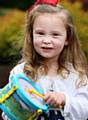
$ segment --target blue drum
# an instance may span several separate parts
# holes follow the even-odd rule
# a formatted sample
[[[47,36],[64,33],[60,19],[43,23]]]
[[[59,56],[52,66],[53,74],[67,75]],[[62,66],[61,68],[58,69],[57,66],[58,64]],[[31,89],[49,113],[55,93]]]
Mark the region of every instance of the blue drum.
[[[5,87],[0,90],[0,108],[8,117],[9,118],[12,120],[34,120],[34,117],[35,119],[37,115],[42,113],[43,112],[48,113],[49,109],[47,105],[44,102],[43,97],[41,97],[43,93],[43,91],[38,87],[40,86],[38,86],[27,77],[23,74],[17,74],[13,76],[12,76],[11,80]],[[34,92],[34,93],[31,92],[35,91]]]

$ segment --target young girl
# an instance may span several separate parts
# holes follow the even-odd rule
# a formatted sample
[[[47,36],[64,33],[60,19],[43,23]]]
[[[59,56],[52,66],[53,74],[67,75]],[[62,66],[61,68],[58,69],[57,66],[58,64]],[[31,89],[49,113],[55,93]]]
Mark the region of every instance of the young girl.
[[[80,48],[80,46],[73,21],[71,16],[69,12],[61,6],[60,5],[56,5],[57,1],[47,1],[43,0],[43,3],[38,1],[27,14],[26,29],[25,39],[23,49],[23,62],[16,66],[11,72],[10,77],[14,74],[23,73],[28,76],[31,80],[38,84],[41,89],[43,89],[44,93],[44,101],[51,107],[50,111],[48,115],[44,114],[40,115],[35,119],[38,120],[86,120],[88,117],[88,87],[87,82],[88,82],[86,74],[84,58],[84,55]],[[3,117],[5,119],[4,114]]]

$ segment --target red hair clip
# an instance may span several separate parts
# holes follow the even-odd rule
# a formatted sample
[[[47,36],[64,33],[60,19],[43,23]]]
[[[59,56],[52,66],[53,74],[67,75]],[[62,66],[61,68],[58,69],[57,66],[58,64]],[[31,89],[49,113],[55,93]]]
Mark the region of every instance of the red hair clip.
[[[34,7],[34,6],[44,3],[44,4],[48,4],[51,5],[56,6],[59,0],[37,0],[34,5],[29,8],[29,13]]]
[[[55,6],[58,2],[58,0],[37,0],[35,3],[35,5],[42,4],[40,3],[50,4]]]

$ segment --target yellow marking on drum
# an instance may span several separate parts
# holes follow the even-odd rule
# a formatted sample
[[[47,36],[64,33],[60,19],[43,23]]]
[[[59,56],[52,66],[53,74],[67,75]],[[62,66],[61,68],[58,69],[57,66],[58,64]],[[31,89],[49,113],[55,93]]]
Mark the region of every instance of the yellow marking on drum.
[[[3,98],[0,98],[0,103],[2,103],[7,99],[11,96],[9,95],[12,95],[18,88],[18,86],[12,86],[12,87],[8,92],[7,94],[6,92],[6,94],[1,97]]]
[[[39,109],[27,120],[34,120],[34,117],[35,119],[38,115],[42,114],[43,111],[40,109]]]
[[[44,99],[44,96],[35,90],[31,88],[30,90],[29,88],[29,92],[35,94],[43,99]]]

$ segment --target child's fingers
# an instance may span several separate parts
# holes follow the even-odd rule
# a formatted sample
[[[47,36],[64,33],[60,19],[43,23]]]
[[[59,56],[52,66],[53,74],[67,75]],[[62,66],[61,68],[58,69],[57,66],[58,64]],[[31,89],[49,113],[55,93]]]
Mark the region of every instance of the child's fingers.
[[[44,98],[44,99],[46,103],[51,105],[55,104],[55,102],[54,98],[51,93],[49,93],[45,95]]]
[[[51,93],[48,93],[44,95],[44,98],[45,102],[49,100],[51,95],[49,94]]]
[[[45,95],[44,96],[45,99],[44,99],[47,104],[53,107],[60,108],[61,110],[63,103],[62,105],[63,101],[63,94],[54,92],[51,92]]]

